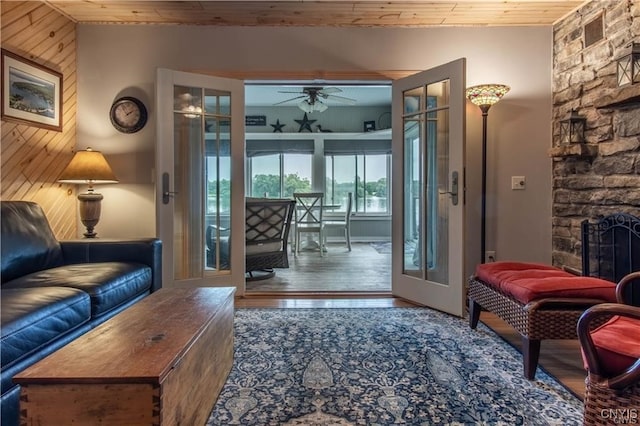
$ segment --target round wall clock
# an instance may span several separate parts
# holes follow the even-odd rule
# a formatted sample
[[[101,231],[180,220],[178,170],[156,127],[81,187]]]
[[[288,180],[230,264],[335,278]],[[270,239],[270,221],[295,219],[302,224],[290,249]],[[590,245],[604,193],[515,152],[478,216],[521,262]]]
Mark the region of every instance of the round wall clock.
[[[134,133],[142,129],[145,125],[147,121],[147,111],[143,102],[136,98],[132,97],[123,97],[116,100],[111,106],[110,115],[111,122],[118,131],[125,133]]]

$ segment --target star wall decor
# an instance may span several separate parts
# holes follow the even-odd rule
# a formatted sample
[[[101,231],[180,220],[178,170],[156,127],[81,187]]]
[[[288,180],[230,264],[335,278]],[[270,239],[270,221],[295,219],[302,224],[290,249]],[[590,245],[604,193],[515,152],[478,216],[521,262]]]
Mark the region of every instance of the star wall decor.
[[[282,129],[284,126],[284,124],[282,124],[278,121],[280,120],[278,118],[276,124],[270,124],[270,126],[272,126],[274,130],[273,129],[274,134],[275,132],[279,132],[282,133]]]
[[[300,124],[299,132],[301,132],[305,129],[312,133],[311,124],[318,120],[309,120],[307,116],[307,113],[305,113],[303,119],[301,120],[293,120],[295,121],[299,124]]]

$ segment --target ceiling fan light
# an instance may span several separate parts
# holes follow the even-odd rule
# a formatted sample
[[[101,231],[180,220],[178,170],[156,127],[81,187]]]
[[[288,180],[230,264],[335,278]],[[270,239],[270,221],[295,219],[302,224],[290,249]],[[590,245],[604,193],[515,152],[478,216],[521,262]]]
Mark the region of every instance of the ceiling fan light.
[[[298,105],[299,108],[306,113],[310,113],[314,111],[314,105],[309,103],[307,100],[302,100]]]
[[[329,108],[328,107],[327,105],[321,102],[317,101],[316,101],[314,105],[316,111],[321,112],[322,112]]]

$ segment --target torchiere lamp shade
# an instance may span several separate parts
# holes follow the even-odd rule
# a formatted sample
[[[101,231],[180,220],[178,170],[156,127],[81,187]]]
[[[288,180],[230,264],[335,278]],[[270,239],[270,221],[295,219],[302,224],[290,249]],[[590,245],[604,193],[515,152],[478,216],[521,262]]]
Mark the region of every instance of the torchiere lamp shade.
[[[492,105],[498,102],[510,89],[510,87],[502,84],[485,84],[481,85],[473,86],[466,89],[466,96],[473,104],[478,106],[482,109],[485,108],[487,109]]]
[[[96,184],[117,183],[118,181],[105,158],[100,151],[95,151],[88,147],[87,150],[77,152],[60,176],[57,182],[75,184],[88,184],[88,192],[77,195],[80,202],[80,215],[82,223],[87,229],[84,235],[87,238],[95,238],[97,234],[93,231],[99,221],[101,210],[101,201],[103,198],[102,194],[94,192],[93,185]]]

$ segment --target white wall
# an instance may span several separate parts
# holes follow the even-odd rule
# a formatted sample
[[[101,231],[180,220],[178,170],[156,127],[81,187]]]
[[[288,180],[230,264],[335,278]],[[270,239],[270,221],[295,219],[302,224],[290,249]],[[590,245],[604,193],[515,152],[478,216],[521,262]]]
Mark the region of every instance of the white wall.
[[[78,25],[78,148],[91,147],[104,151],[121,183],[100,190],[105,195],[103,216],[96,230],[103,237],[155,236],[153,174],[156,115],[154,100],[155,71],[158,67],[189,71],[197,70],[285,72],[290,76],[297,71],[323,71],[422,70],[463,57],[467,57],[467,86],[490,82],[511,85],[511,92],[489,112],[489,182],[487,250],[496,250],[499,259],[527,260],[550,263],[551,259],[551,162],[546,153],[551,144],[551,93],[552,27],[388,29],[305,28],[169,26],[87,25]],[[467,260],[473,265],[479,258],[479,167],[481,131],[480,109],[469,104],[467,110],[468,178],[469,228],[477,258]],[[111,103],[120,95],[136,95],[145,100],[151,118],[145,129],[133,135],[121,135],[111,126],[108,115]],[[509,184],[511,175],[526,175],[528,188],[524,191],[512,191]]]

